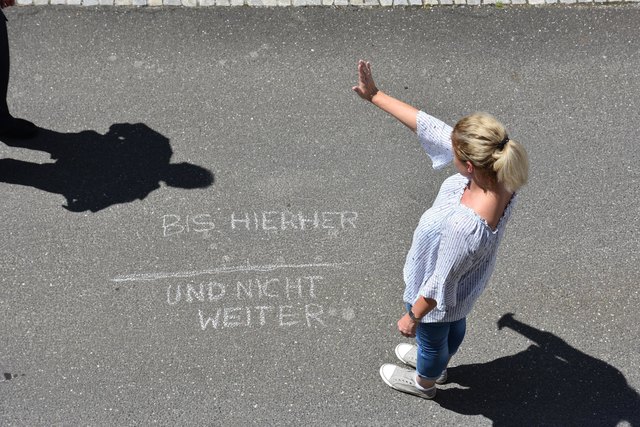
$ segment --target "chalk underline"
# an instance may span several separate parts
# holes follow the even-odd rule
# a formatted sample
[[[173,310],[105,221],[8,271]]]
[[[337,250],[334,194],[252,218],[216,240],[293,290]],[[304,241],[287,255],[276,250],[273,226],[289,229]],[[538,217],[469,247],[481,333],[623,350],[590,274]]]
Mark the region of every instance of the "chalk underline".
[[[110,280],[116,282],[145,281],[152,281],[161,279],[176,278],[187,278],[205,275],[221,274],[239,272],[267,272],[282,269],[294,269],[315,267],[334,268],[339,268],[345,265],[351,265],[347,262],[339,263],[318,263],[296,264],[281,264],[251,265],[248,261],[246,265],[230,266],[224,266],[211,269],[193,271],[171,272],[145,273],[138,273],[118,276]]]

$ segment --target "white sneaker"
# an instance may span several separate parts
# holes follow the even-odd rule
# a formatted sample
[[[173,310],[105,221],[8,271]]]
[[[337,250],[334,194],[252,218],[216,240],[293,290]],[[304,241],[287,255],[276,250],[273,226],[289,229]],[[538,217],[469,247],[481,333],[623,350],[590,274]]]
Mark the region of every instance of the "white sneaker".
[[[426,399],[434,399],[437,390],[435,385],[432,387],[423,391],[417,388],[415,382],[415,370],[412,370],[391,364],[383,364],[380,369],[380,374],[384,382],[392,388],[396,390],[417,396]]]
[[[417,363],[417,347],[414,345],[406,343],[399,343],[395,349],[395,353],[399,360],[405,364],[410,366],[416,369]],[[442,384],[446,383],[448,376],[446,367],[435,381],[438,384]]]

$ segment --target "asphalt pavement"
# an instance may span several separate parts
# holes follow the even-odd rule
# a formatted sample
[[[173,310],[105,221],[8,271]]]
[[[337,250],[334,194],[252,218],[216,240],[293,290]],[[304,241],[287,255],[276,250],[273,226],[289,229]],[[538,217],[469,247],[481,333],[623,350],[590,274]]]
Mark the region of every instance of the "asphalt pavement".
[[[0,295],[0,425],[579,425],[640,425],[639,203],[638,112],[640,108],[639,5],[589,7],[455,7],[412,9],[298,8],[132,8],[24,7],[7,9],[12,66],[8,102],[14,115],[32,120],[43,129],[33,141],[2,140],[0,147],[0,193],[3,200]],[[530,182],[520,193],[491,282],[468,319],[468,334],[450,369],[450,381],[432,402],[392,391],[379,379],[379,365],[395,361],[394,346],[405,341],[394,328],[402,312],[402,268],[416,223],[453,167],[435,172],[412,134],[391,118],[361,100],[351,91],[359,58],[370,60],[380,88],[450,123],[473,111],[489,111],[506,124],[510,136],[526,145],[531,161]]]

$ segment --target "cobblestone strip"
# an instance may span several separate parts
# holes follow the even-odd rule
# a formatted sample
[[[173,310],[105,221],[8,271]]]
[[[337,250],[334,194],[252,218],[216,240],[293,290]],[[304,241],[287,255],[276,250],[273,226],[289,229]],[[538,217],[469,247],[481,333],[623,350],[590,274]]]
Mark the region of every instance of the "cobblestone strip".
[[[475,6],[490,5],[496,7],[504,5],[527,5],[566,4],[640,3],[640,0],[17,0],[17,5],[21,6],[34,5],[66,5],[89,6],[148,6],[152,7],[165,6],[206,7],[217,6],[282,7],[331,6],[380,7],[425,7],[445,5],[470,5]]]

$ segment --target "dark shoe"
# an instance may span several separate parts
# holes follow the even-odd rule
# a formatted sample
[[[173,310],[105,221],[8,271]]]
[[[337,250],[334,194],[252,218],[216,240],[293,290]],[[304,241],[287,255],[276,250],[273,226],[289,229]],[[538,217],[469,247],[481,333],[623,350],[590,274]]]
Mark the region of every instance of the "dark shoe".
[[[33,124],[33,123],[23,119],[8,116],[0,118],[0,136],[18,139],[25,139],[34,137],[38,131],[38,127]]]

